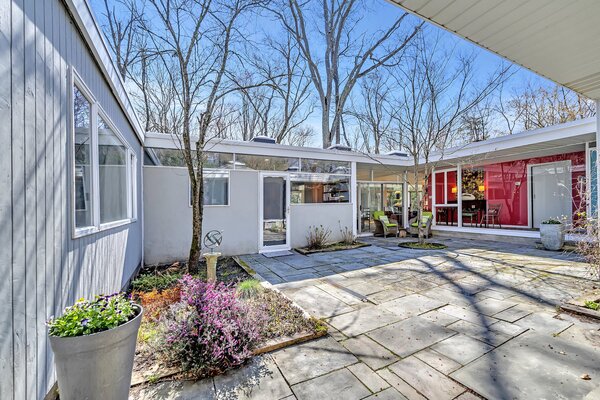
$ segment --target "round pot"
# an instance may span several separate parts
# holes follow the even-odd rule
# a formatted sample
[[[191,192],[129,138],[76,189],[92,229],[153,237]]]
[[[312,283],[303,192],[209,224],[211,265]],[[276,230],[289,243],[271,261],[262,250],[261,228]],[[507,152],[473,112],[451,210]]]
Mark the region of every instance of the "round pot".
[[[88,400],[99,399],[128,400],[129,394],[137,336],[143,313],[143,307],[136,305],[139,311],[136,317],[130,321],[113,329],[89,335],[73,337],[63,337],[49,336],[50,343],[54,354],[57,371],[59,392],[61,400]]]
[[[541,241],[543,245],[547,250],[551,250],[556,251],[561,250],[564,244],[564,226],[561,222],[561,224],[540,224],[540,235]]]

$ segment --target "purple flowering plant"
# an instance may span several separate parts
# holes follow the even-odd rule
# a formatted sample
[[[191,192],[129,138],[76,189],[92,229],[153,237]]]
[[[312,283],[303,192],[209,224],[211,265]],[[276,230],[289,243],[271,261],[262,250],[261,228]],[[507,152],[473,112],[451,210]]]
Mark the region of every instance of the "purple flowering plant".
[[[261,339],[261,327],[268,317],[264,312],[251,307],[237,297],[235,288],[221,283],[209,283],[185,274],[180,282],[181,288],[181,301],[171,307],[168,313],[161,319],[166,355],[172,361],[180,364],[184,370],[197,377],[217,374],[242,364],[252,356],[252,349]]]
[[[57,318],[52,317],[46,322],[49,330],[49,335],[61,337],[72,337],[93,334],[114,328],[127,322],[134,318],[137,314],[137,310],[134,303],[129,297],[122,293],[117,293],[109,295],[99,295],[93,300],[80,299],[72,306],[66,308],[61,316]]]

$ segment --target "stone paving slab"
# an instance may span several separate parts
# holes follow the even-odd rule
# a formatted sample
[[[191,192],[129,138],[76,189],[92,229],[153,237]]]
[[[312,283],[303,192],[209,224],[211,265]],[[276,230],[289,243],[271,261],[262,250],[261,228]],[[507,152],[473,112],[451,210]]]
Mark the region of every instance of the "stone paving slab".
[[[365,335],[360,336],[343,341],[342,344],[351,352],[363,362],[369,366],[372,370],[377,370],[393,363],[397,361],[399,358],[391,352]]]
[[[466,390],[461,386],[441,373],[415,357],[409,357],[390,366],[389,369],[409,384],[428,399],[447,400],[453,399]]]
[[[460,364],[465,365],[492,350],[494,347],[483,342],[462,334],[458,334],[440,342],[431,347],[431,349],[455,361]]]
[[[581,399],[597,387],[600,376],[600,351],[584,343],[572,342],[562,338],[533,331],[529,331],[515,339],[496,349],[467,366],[449,375],[488,399]],[[588,374],[593,378],[587,381],[580,378],[584,374]]]
[[[367,334],[372,339],[399,356],[404,357],[408,356],[457,333],[454,331],[417,316],[378,329]]]
[[[463,320],[458,320],[458,321],[447,326],[448,328],[475,339],[493,346],[498,346],[511,339],[514,335],[506,334],[493,329],[498,323],[486,327]],[[521,332],[518,329],[516,333]]]
[[[358,363],[347,367],[369,390],[374,393],[384,390],[390,386],[385,380],[378,375],[365,364],[363,363]]]
[[[382,391],[365,398],[365,400],[405,400],[406,398],[401,394],[393,388],[389,388],[387,389]]]
[[[282,349],[272,353],[274,359],[287,381],[292,385],[330,372],[358,362],[356,357],[331,337],[327,337],[320,339],[308,342],[295,346]]]
[[[387,368],[378,371],[378,374],[384,379],[398,392],[403,396],[399,398],[405,398],[411,400],[427,400],[411,386],[397,375],[392,372]]]
[[[446,303],[442,301],[432,299],[423,295],[413,294],[380,304],[380,306],[387,310],[396,314],[402,318],[407,318],[418,315],[437,308],[444,306]]]
[[[560,319],[555,318],[552,314],[544,313],[534,313],[516,322],[516,325],[525,328],[529,328],[541,333],[552,334],[557,334],[569,328],[573,323],[569,321],[565,321]]]
[[[221,399],[259,400],[266,399],[281,399],[293,394],[271,356],[260,356],[253,359],[246,367],[231,371],[223,375],[218,376],[214,378],[214,386],[216,390],[217,397]]]
[[[358,400],[372,394],[360,381],[357,377],[352,374],[349,370],[344,368],[318,377],[314,379],[291,386],[298,400],[311,400],[325,398],[333,400]]]
[[[454,360],[447,357],[446,356],[435,351],[430,348],[427,348],[413,355],[418,358],[432,367],[446,375],[462,367],[462,365]]]
[[[348,337],[354,337],[400,320],[401,318],[397,315],[379,306],[368,306],[358,310],[334,317],[328,320],[329,323]]]
[[[531,308],[521,304],[515,306],[502,311],[493,315],[493,317],[507,322],[513,323],[518,320],[532,313]]]
[[[291,293],[287,293],[298,305],[311,314],[317,317],[322,318],[330,317],[341,314],[353,311],[353,308],[330,294],[314,286],[310,286]]]

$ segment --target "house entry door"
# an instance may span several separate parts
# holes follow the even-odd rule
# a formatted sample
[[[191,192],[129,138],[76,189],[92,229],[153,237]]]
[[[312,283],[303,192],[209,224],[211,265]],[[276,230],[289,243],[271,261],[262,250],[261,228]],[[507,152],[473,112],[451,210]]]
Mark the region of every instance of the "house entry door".
[[[555,219],[561,219],[565,216],[569,222],[572,216],[572,206],[571,177],[570,164],[567,160],[566,162],[558,162],[536,165],[531,166],[532,223],[534,228],[539,228],[542,221],[552,218]]]
[[[290,189],[287,174],[281,174],[263,173],[261,176],[261,188],[260,193],[262,198],[261,205],[260,220],[261,233],[260,237],[261,243],[260,242],[261,251],[282,250],[287,250],[290,248],[289,233],[289,215]]]

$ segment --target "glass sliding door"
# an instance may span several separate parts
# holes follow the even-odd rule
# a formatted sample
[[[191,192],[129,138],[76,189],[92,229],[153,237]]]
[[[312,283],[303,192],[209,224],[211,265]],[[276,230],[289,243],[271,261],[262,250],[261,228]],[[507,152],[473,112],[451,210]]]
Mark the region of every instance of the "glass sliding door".
[[[402,223],[402,208],[403,204],[402,193],[403,189],[402,184],[392,183],[380,183],[367,182],[358,184],[358,188],[359,200],[358,204],[359,226],[359,233],[373,233],[376,229],[374,215],[377,212],[382,212],[386,214],[391,221],[396,220]]]
[[[531,166],[532,220],[534,228],[538,228],[542,221],[549,219],[557,219],[561,220],[565,218],[570,222],[572,211],[572,196],[570,162],[558,162]]]
[[[360,218],[359,229],[359,233],[364,233],[375,232],[375,223],[373,219],[373,213],[382,210],[382,203],[381,186],[380,184],[366,183],[359,183],[359,196],[360,200],[359,205],[359,214]]]
[[[289,249],[289,245],[288,234],[289,230],[288,221],[288,212],[289,198],[290,194],[287,175],[262,174],[261,178],[262,182],[262,189],[261,244],[263,250]]]

